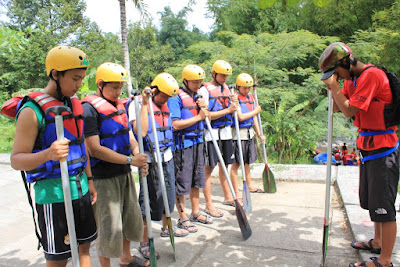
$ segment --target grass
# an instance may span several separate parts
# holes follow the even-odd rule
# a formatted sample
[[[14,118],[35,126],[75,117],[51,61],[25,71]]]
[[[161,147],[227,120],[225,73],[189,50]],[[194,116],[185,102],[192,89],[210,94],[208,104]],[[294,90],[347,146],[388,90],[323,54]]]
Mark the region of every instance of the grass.
[[[14,140],[15,132],[15,124],[13,120],[6,117],[2,115],[0,115],[0,132],[2,133],[0,136],[0,153],[11,153],[12,148]]]

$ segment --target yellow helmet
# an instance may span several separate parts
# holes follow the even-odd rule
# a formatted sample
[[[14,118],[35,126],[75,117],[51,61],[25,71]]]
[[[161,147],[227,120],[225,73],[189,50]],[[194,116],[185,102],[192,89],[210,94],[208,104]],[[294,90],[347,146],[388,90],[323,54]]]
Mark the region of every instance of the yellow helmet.
[[[223,60],[217,60],[213,65],[211,71],[214,71],[219,74],[232,75],[232,69],[231,65],[227,62]]]
[[[245,73],[241,73],[241,74],[237,76],[236,83],[237,86],[240,86],[249,87],[254,85],[254,83],[253,79],[249,74]]]
[[[72,69],[85,68],[89,67],[89,61],[87,55],[80,49],[68,46],[59,46],[51,49],[48,53],[46,57],[46,72],[48,77],[52,70],[63,71]]]
[[[196,65],[188,65],[183,69],[182,76],[182,80],[200,80],[205,79],[206,75],[204,70],[200,67]]]
[[[155,86],[159,89],[158,90],[170,96],[176,96],[177,93],[179,89],[179,85],[175,79],[171,74],[167,73],[159,73],[154,79],[151,84],[151,86]]]
[[[129,77],[128,73],[124,67],[115,63],[114,63],[107,62],[102,64],[97,68],[96,75],[96,84],[99,80],[103,80],[105,82],[128,82]]]

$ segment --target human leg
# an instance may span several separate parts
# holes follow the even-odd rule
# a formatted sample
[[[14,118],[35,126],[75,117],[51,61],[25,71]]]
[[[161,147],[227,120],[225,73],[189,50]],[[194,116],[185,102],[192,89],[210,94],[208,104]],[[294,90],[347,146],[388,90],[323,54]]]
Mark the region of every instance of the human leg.
[[[235,163],[232,164],[230,172],[230,176],[232,183],[234,190],[237,197],[239,193],[238,186],[238,172],[239,164],[235,162]]]

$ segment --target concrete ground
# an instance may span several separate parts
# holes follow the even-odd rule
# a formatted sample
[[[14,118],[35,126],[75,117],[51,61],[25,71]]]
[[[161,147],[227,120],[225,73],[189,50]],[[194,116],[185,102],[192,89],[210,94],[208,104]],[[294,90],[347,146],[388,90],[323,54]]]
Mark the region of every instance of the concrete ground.
[[[160,256],[157,266],[320,266],[322,252],[322,239],[325,195],[325,166],[311,165],[271,165],[277,181],[277,194],[251,194],[253,212],[247,216],[253,233],[247,241],[243,241],[235,214],[234,208],[222,205],[223,195],[217,178],[213,180],[213,199],[217,208],[224,212],[224,218],[215,219],[213,224],[207,225],[198,224],[199,231],[184,238],[175,238],[176,254],[177,259],[174,261],[169,238],[161,238],[159,235],[161,224],[153,221],[153,230],[155,237],[155,247]],[[46,266],[42,250],[36,250],[37,242],[33,227],[32,215],[21,180],[19,172],[13,170],[8,163],[8,155],[0,155],[0,266]],[[329,246],[326,266],[346,266],[350,263],[373,256],[367,253],[361,253],[351,248],[349,243],[356,239],[370,240],[373,234],[368,214],[359,207],[357,190],[358,178],[358,167],[332,167],[332,179],[337,182],[331,187],[332,197],[330,216]],[[262,187],[260,180],[263,165],[256,165],[252,170],[255,185]],[[400,237],[398,233],[393,258],[394,266],[400,266],[400,257],[399,253]],[[100,266],[93,244],[91,249],[92,266]],[[138,243],[131,243],[132,252],[138,255]],[[119,266],[119,259],[112,259],[112,266]],[[177,211],[172,214],[173,224],[177,221]],[[205,207],[201,194],[201,208]],[[188,197],[186,203],[190,203]]]

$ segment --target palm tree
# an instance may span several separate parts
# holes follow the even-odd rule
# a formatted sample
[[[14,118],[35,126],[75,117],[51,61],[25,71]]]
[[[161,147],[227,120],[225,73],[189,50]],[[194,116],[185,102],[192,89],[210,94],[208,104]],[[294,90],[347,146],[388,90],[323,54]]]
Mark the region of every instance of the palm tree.
[[[127,37],[127,32],[126,11],[126,7],[125,2],[128,0],[118,0],[120,4],[120,10],[121,32],[121,36],[122,44],[123,56],[124,66],[128,72],[130,74],[130,67],[129,53]],[[144,17],[148,18],[149,16],[147,10],[146,11],[147,5],[142,1],[144,0],[132,0],[135,6],[140,13],[142,18],[143,17]],[[131,78],[131,74],[130,76],[129,74],[129,79],[127,88],[128,92],[128,95],[131,96],[132,87]]]

